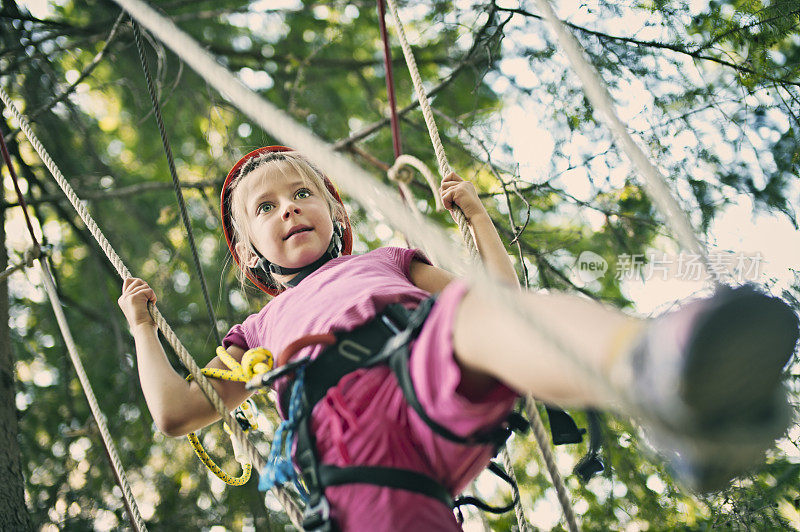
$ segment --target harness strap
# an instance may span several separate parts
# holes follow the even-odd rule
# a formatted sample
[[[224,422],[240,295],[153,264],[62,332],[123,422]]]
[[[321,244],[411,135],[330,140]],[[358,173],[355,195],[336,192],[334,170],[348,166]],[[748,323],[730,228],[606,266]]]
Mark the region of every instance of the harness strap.
[[[429,417],[420,403],[413,386],[408,362],[409,350],[407,345],[402,350],[395,352],[389,361],[390,367],[394,373],[408,403],[425,423],[438,435],[450,441],[464,445],[472,445],[491,444],[498,450],[512,432],[508,422],[491,430],[478,433],[468,436],[459,436]]]
[[[500,465],[493,461],[488,464],[487,469],[512,487],[513,497],[511,502],[502,506],[491,506],[484,501],[474,496],[462,496],[457,498],[453,503],[453,507],[457,509],[461,506],[468,505],[472,505],[479,509],[490,513],[499,514],[505,513],[512,510],[519,501],[520,497],[518,486],[506,471],[504,471]]]
[[[323,464],[319,466],[320,481],[323,486],[331,486],[356,483],[361,484],[368,484],[409,491],[421,494],[440,501],[451,509],[454,505],[453,500],[444,486],[429,476],[425,474],[410,470],[377,466],[356,466],[340,467]]]

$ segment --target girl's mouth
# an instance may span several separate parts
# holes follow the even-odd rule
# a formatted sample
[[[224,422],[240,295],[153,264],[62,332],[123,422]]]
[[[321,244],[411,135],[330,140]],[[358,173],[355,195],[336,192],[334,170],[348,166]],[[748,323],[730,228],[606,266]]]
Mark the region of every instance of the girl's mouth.
[[[287,240],[295,235],[305,232],[312,231],[314,227],[306,226],[298,226],[291,228],[287,235],[282,240]]]

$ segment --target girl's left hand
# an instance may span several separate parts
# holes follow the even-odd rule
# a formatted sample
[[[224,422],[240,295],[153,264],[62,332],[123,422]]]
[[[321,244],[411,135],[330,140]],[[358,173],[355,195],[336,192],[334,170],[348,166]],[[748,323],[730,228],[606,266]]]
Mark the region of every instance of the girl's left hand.
[[[451,211],[456,205],[461,209],[468,221],[472,219],[473,216],[486,213],[486,211],[478,196],[477,191],[471,182],[465,181],[453,172],[442,180],[440,191],[441,197],[444,207]]]

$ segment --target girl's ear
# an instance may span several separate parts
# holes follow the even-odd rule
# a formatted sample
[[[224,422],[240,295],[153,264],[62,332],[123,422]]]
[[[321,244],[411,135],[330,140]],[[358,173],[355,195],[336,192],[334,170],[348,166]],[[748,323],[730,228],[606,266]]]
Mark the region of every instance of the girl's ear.
[[[236,252],[241,264],[249,268],[254,268],[258,262],[259,258],[253,251],[251,247],[241,242],[237,242],[235,245]]]

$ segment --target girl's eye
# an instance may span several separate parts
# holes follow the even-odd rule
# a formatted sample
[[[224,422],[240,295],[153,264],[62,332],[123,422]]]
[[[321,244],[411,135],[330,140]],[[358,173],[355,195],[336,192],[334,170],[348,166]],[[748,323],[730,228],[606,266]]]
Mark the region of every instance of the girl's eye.
[[[295,197],[299,199],[303,199],[312,196],[311,191],[305,188],[301,188],[296,192]]]
[[[265,203],[260,204],[257,208],[257,214],[269,212],[273,207],[273,205],[265,202]]]

